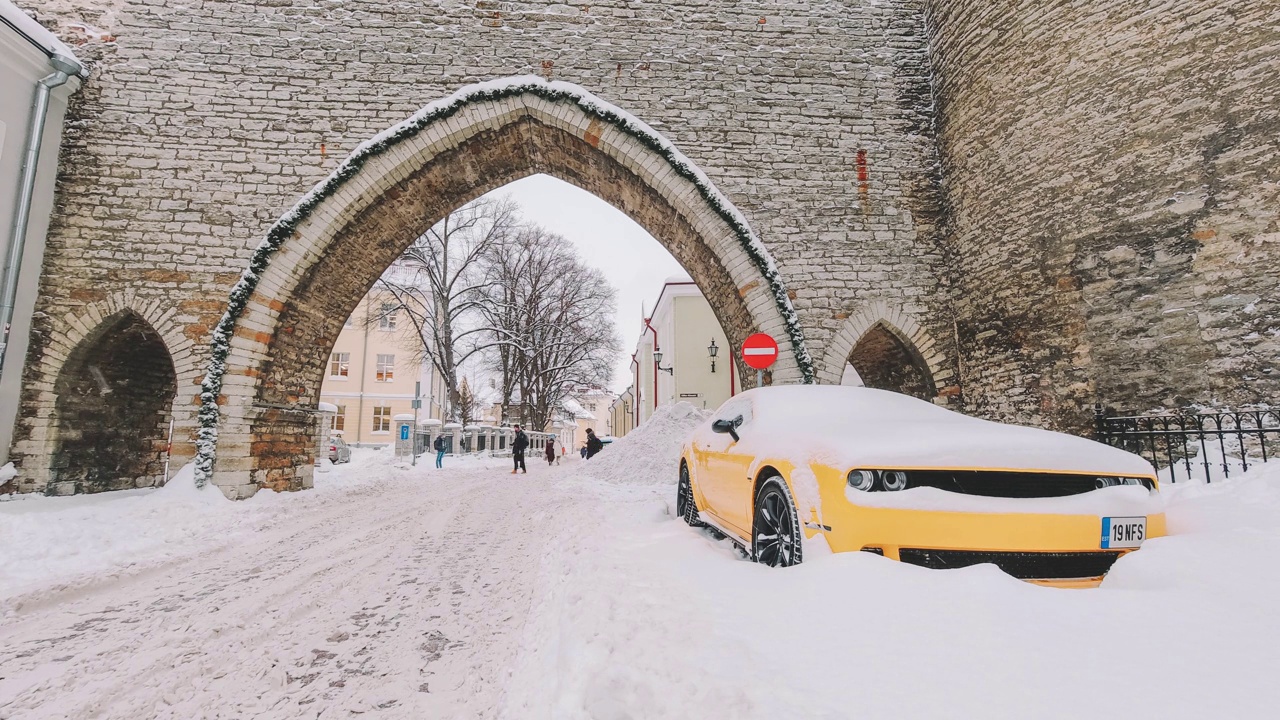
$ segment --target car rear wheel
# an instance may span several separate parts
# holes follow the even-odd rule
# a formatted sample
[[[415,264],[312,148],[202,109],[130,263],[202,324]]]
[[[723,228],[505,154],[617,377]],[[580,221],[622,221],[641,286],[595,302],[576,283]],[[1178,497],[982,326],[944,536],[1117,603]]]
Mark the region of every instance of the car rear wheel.
[[[684,519],[686,523],[693,527],[702,527],[703,523],[699,519],[699,514],[693,494],[690,475],[687,465],[682,462],[680,468],[676,510],[677,514]]]
[[[752,557],[756,562],[773,567],[786,567],[799,564],[802,560],[801,539],[798,517],[788,491],[780,477],[773,477],[763,483],[756,497],[752,536]]]

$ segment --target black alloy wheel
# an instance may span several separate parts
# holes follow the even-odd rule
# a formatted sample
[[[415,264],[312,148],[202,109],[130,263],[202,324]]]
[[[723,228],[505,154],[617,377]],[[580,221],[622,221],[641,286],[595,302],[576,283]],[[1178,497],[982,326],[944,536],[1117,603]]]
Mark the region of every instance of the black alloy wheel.
[[[756,562],[773,567],[787,567],[799,564],[802,559],[801,540],[798,517],[788,491],[780,478],[774,477],[765,482],[757,493],[752,534],[752,556]]]
[[[691,480],[687,465],[682,462],[680,468],[676,508],[677,515],[683,518],[687,524],[693,527],[702,527],[703,523],[699,519],[699,515],[693,495]]]

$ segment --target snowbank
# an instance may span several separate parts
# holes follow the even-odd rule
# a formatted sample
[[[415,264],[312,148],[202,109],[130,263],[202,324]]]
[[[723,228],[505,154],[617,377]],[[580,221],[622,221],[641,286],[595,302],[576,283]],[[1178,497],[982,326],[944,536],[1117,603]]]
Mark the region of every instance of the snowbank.
[[[662,500],[603,483],[591,485],[598,508],[567,527],[563,541],[542,559],[544,577],[499,716],[541,719],[732,717],[742,720],[802,715],[815,718],[1128,718],[1272,718],[1280,624],[1274,620],[1274,598],[1280,595],[1280,462],[1226,482],[1170,489],[1168,516],[1174,536],[1154,539],[1120,561],[1099,590],[1045,589],[1017,581],[989,566],[934,572],[863,553],[839,553],[781,571],[742,560],[727,544],[664,514]]]
[[[685,402],[659,407],[654,415],[631,432],[609,444],[598,454],[585,463],[578,466],[578,474],[589,478],[616,483],[639,485],[675,485],[678,478],[678,462],[683,444],[695,428],[709,417],[710,413]]]

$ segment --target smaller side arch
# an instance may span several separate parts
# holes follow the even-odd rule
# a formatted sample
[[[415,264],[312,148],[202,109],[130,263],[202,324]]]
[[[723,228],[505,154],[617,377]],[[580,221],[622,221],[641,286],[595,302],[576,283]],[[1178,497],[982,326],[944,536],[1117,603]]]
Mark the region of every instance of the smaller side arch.
[[[947,365],[945,356],[925,328],[908,312],[878,300],[867,304],[847,318],[829,342],[818,372],[820,382],[827,384],[839,384],[845,368],[854,352],[865,341],[892,338],[925,373],[924,383],[925,392],[920,393],[935,401],[950,394],[943,392],[955,374]]]
[[[19,491],[61,494],[100,489],[116,489],[86,477],[72,478],[66,449],[70,434],[67,416],[92,412],[97,402],[79,406],[71,395],[74,386],[120,382],[122,376],[110,377],[112,370],[101,367],[97,355],[127,352],[128,347],[110,347],[110,335],[122,333],[151,341],[147,360],[154,363],[163,379],[149,384],[142,382],[127,383],[118,391],[130,393],[130,402],[147,402],[145,395],[163,387],[166,391],[157,418],[174,420],[173,444],[170,459],[170,475],[194,456],[193,438],[199,397],[193,391],[199,381],[201,366],[193,343],[175,320],[176,309],[164,299],[143,299],[131,291],[121,291],[53,320],[43,351],[29,370],[26,385],[37,390],[24,397],[23,417],[11,454],[19,471]],[[162,433],[152,428],[146,431],[163,441],[167,426]],[[126,432],[144,433],[143,428],[124,428]],[[138,471],[133,478],[147,476],[150,471]],[[146,444],[140,433],[134,446]],[[79,384],[72,377],[82,375]],[[153,406],[158,398],[148,399]]]

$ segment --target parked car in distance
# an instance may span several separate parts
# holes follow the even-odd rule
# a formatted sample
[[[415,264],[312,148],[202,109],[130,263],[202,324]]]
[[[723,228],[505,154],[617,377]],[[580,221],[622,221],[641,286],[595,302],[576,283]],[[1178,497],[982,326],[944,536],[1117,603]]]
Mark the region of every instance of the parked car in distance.
[[[1014,577],[1041,584],[1071,587],[1096,586],[1118,558],[1137,549],[1146,539],[1166,534],[1166,523],[1154,468],[1139,456],[1082,437],[971,418],[905,395],[860,387],[811,385],[758,388],[739,394],[722,405],[685,443],[679,465],[677,511],[690,525],[711,525],[764,564],[786,566],[800,563],[806,546],[837,552],[864,551],[919,566],[941,569],[991,563]]]
[[[329,457],[330,461],[335,464],[351,462],[351,448],[341,436],[334,435],[330,438]]]

